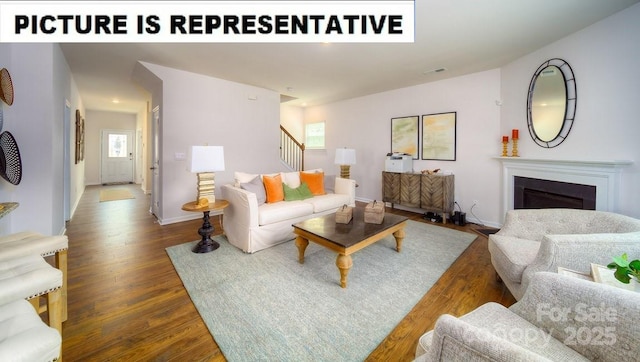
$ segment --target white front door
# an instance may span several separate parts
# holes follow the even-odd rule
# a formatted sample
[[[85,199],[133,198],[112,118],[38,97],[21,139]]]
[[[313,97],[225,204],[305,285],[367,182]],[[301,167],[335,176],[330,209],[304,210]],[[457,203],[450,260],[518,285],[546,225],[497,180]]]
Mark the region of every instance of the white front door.
[[[102,184],[113,183],[132,183],[134,179],[134,156],[133,152],[134,148],[134,130],[102,130],[102,149],[101,166]]]

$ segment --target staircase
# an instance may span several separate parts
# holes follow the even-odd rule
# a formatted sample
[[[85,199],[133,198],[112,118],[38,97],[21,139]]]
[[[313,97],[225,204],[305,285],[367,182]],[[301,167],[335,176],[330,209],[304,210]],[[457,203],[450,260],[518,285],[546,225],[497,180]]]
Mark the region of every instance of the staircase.
[[[298,142],[281,124],[280,129],[281,130],[280,137],[280,156],[281,160],[293,170],[300,171],[304,171],[304,154],[305,148],[304,143]]]

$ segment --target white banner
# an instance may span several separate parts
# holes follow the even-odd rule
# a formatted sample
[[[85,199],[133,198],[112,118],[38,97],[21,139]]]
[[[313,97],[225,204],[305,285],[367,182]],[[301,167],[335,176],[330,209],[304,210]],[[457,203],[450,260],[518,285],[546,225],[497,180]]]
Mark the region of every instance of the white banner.
[[[56,42],[127,43],[144,42],[151,43],[168,42],[245,43],[328,42],[337,43],[344,42],[381,43],[414,41],[415,15],[415,1],[362,1],[81,1],[0,1],[0,42]]]

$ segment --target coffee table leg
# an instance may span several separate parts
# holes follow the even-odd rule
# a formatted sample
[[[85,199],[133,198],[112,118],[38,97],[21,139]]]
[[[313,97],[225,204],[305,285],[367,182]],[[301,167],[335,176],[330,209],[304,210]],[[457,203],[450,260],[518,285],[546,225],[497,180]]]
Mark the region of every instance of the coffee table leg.
[[[309,242],[307,239],[300,237],[302,236],[297,236],[295,243],[298,249],[299,253],[299,263],[303,264],[304,262],[304,254]]]
[[[404,228],[402,228],[393,233],[394,238],[395,236],[397,247],[397,252],[401,252],[402,242],[405,236],[405,233]]]
[[[350,255],[346,255],[338,254],[336,261],[336,264],[339,269],[340,273],[340,282],[342,288],[346,288],[347,282],[347,276],[349,271],[353,264],[352,259]]]

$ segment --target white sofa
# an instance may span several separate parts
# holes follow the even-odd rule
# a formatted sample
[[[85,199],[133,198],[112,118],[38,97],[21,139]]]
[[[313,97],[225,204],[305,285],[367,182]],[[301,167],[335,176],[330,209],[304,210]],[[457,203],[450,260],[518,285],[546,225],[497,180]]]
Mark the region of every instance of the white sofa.
[[[335,212],[342,205],[355,206],[355,190],[356,184],[354,180],[335,177],[335,184],[329,184],[325,178],[327,194],[316,196],[303,200],[259,204],[256,194],[240,187],[238,177],[236,175],[236,183],[223,185],[221,189],[223,198],[229,202],[229,206],[224,210],[223,225],[224,232],[230,243],[247,253],[252,253],[278,244],[294,238],[292,225],[300,221],[310,218]],[[295,172],[282,173],[284,182],[295,184]]]

